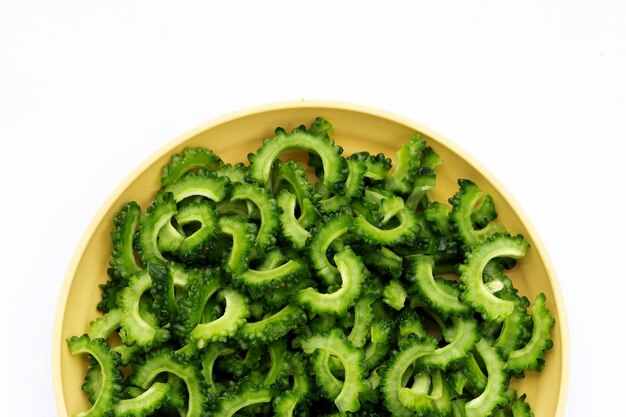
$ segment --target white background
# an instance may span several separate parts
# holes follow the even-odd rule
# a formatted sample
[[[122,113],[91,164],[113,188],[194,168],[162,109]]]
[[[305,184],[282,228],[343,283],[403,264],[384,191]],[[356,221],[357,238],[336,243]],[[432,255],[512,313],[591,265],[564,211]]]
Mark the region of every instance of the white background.
[[[234,110],[267,102],[295,99],[334,99],[371,105],[407,116],[444,134],[470,152],[500,179],[523,206],[544,240],[560,278],[569,315],[572,352],[571,381],[567,416],[622,415],[624,359],[626,161],[626,5],[618,1],[307,2],[232,2],[82,1],[0,2],[0,273],[0,319],[3,330],[0,387],[3,415],[56,416],[51,380],[51,337],[57,298],[66,267],[89,221],[117,184],[152,152],[182,132],[202,122]]]

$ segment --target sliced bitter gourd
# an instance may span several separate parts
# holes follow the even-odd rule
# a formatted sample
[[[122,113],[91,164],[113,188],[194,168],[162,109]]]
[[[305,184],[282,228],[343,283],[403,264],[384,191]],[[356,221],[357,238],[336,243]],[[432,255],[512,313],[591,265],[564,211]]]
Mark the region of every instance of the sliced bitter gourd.
[[[540,371],[544,365],[544,351],[549,349],[554,345],[550,337],[551,329],[556,322],[545,305],[546,301],[546,297],[544,293],[540,293],[537,297],[531,309],[531,314],[533,325],[532,335],[530,341],[523,347],[510,353],[507,364],[507,370],[517,373],[527,370],[531,370]]]
[[[434,351],[436,347],[436,340],[431,337],[422,339],[411,337],[404,343],[399,352],[394,353],[388,363],[382,381],[382,391],[385,405],[392,415],[400,417],[410,417],[415,414],[414,410],[406,407],[402,404],[400,396],[405,383],[404,376],[414,363],[420,358]]]
[[[230,201],[249,200],[257,206],[260,212],[261,220],[261,224],[255,242],[258,248],[262,251],[276,243],[275,235],[279,225],[276,202],[269,194],[266,190],[253,184],[245,183],[241,184],[235,184],[231,193]]]
[[[514,302],[497,298],[483,283],[483,272],[487,264],[494,258],[503,257],[518,259],[524,256],[529,245],[524,240],[521,236],[513,237],[509,235],[498,234],[473,249],[467,256],[464,264],[459,267],[461,274],[460,279],[464,285],[462,297],[464,301],[478,311],[488,321],[502,321],[513,312]]]
[[[141,260],[145,263],[154,258],[164,261],[166,261],[158,247],[158,237],[161,230],[171,219],[177,213],[177,208],[174,196],[170,193],[165,193],[155,200],[145,213],[141,215],[140,219],[139,240]]]
[[[306,354],[311,354],[317,350],[325,351],[339,359],[343,367],[345,377],[340,391],[333,401],[341,413],[354,412],[358,411],[360,407],[359,394],[367,390],[367,385],[363,378],[363,352],[350,346],[344,339],[340,331],[334,331],[327,335],[315,335],[307,339],[302,341],[302,347]]]
[[[467,417],[482,417],[487,416],[498,406],[502,406],[508,404],[509,400],[506,393],[508,383],[504,368],[505,364],[496,351],[489,343],[486,339],[481,339],[477,344],[477,352],[481,357],[486,367],[488,376],[487,383],[485,388],[481,395],[466,403],[465,410]]]
[[[139,205],[135,202],[129,202],[123,206],[121,210],[114,216],[114,225],[113,229],[110,233],[113,245],[112,257],[109,263],[110,267],[120,274],[123,279],[128,280],[131,275],[141,270],[141,266],[137,262],[135,255],[133,241],[138,226],[141,213]]]
[[[290,150],[301,150],[318,155],[323,165],[323,182],[328,190],[339,190],[346,175],[344,161],[341,157],[342,150],[340,146],[335,146],[328,133],[332,128],[329,123],[318,117],[307,131],[303,125],[295,129],[291,133],[287,133],[281,128],[276,129],[274,138],[264,140],[262,145],[255,154],[247,155],[250,162],[250,176],[262,185],[268,184],[271,174],[272,167],[275,160],[283,153]]]
[[[407,267],[407,273],[409,280],[415,284],[415,288],[423,301],[431,308],[438,313],[445,317],[453,315],[459,315],[463,316],[469,314],[471,311],[470,307],[460,301],[457,295],[450,294],[441,287],[433,277],[433,270],[435,262],[433,256],[421,255],[416,255],[411,258]]]
[[[204,415],[207,399],[204,384],[199,370],[192,364],[185,361],[180,357],[169,351],[162,351],[150,356],[143,362],[135,366],[132,373],[129,377],[130,384],[148,389],[153,383],[159,374],[166,373],[170,373],[181,379],[185,383],[188,394],[188,403],[186,417],[200,417]]]
[[[296,297],[296,300],[299,304],[304,305],[313,312],[318,313],[328,313],[342,316],[346,314],[348,309],[361,294],[364,280],[364,266],[361,260],[350,248],[347,248],[335,255],[334,259],[341,277],[342,283],[340,288],[333,293],[323,294],[312,288],[307,288],[299,292]]]
[[[162,343],[169,339],[169,332],[166,330],[145,320],[140,313],[140,303],[142,295],[152,287],[152,280],[147,270],[144,270],[131,278],[128,287],[125,288],[120,295],[120,308],[122,312],[120,336],[126,345],[137,345],[145,349],[149,349]]]
[[[83,335],[79,337],[73,337],[67,341],[71,354],[89,354],[98,364],[100,371],[100,387],[99,391],[96,395],[92,407],[87,411],[77,414],[77,417],[101,417],[109,415],[117,402],[122,390],[121,383],[121,374],[118,369],[118,361],[117,354],[111,351],[106,342],[102,339],[92,339],[87,335]]]
[[[472,219],[472,215],[478,202],[484,194],[474,182],[465,179],[457,181],[461,189],[449,200],[453,207],[450,214],[450,218],[455,227],[459,239],[463,242],[467,249],[469,249],[485,241],[494,234],[505,232],[504,228],[500,223],[491,222],[478,230],[474,228],[474,223]]]
[[[249,316],[249,311],[245,297],[231,289],[223,289],[217,295],[225,300],[226,306],[223,315],[217,319],[207,323],[200,323],[193,329],[190,335],[191,340],[200,350],[208,343],[218,341],[225,341],[226,339],[235,335],[240,327],[245,323],[245,319]]]
[[[180,154],[175,154],[169,164],[163,167],[163,171],[161,179],[161,185],[166,186],[175,182],[183,176],[184,174],[193,170],[201,169],[209,171],[213,171],[221,167],[223,164],[222,160],[212,151],[202,147],[196,148],[187,148]]]
[[[341,237],[350,230],[353,223],[353,219],[351,215],[347,213],[340,213],[331,217],[324,223],[319,225],[316,233],[313,237],[310,243],[309,256],[317,275],[321,277],[327,285],[332,285],[336,284],[339,278],[339,273],[336,267],[329,262],[327,255],[327,250],[335,240]]]

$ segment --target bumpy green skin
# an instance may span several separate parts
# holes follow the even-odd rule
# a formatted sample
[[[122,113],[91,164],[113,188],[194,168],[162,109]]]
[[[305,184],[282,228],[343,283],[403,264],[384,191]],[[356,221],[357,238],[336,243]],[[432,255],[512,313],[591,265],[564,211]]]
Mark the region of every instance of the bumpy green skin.
[[[374,318],[372,305],[376,298],[373,294],[364,294],[356,303],[354,307],[354,317],[350,333],[347,338],[352,345],[357,348],[361,348],[365,346],[371,323]]]
[[[273,401],[273,405],[276,417],[293,417],[297,411],[297,409],[307,405],[307,398],[310,397],[312,389],[313,388],[307,371],[308,371],[304,358],[299,354],[292,354],[289,359],[289,365],[293,379],[292,389],[277,396]]]
[[[233,188],[231,194],[231,201],[245,200],[249,200],[257,206],[260,212],[261,220],[261,224],[255,242],[259,250],[263,251],[267,248],[273,246],[276,242],[275,234],[279,227],[276,202],[265,189],[256,185],[247,183],[245,184],[236,184]]]
[[[392,166],[391,159],[386,157],[381,153],[374,155],[372,155],[367,152],[360,152],[350,155],[349,159],[357,160],[362,162],[366,165],[366,170],[364,176],[372,180],[379,181],[384,180]]]
[[[397,155],[397,161],[395,170],[386,176],[384,183],[385,189],[400,194],[406,194],[411,191],[411,187],[414,181],[417,170],[420,165],[420,156],[426,145],[424,140],[419,134],[414,136],[402,146]]]
[[[485,339],[481,339],[477,344],[477,353],[480,354],[487,369],[488,379],[485,389],[481,395],[468,402],[465,406],[466,417],[481,417],[488,416],[496,407],[507,405],[509,400],[506,394],[507,384],[507,377],[504,368],[505,364],[496,351]]]
[[[173,277],[166,265],[149,261],[147,267],[152,283],[150,290],[150,294],[154,297],[153,307],[159,321],[164,325],[177,321],[178,313],[177,303],[174,286]]]
[[[89,410],[76,415],[76,417],[107,417],[113,415],[112,411],[122,391],[121,381],[122,377],[118,369],[119,364],[117,354],[111,351],[107,343],[102,339],[91,339],[87,334],[79,337],[73,337],[68,340],[68,346],[72,355],[83,354],[89,354],[97,363],[100,370],[100,388],[96,396],[92,406]]]
[[[112,240],[113,248],[109,265],[114,270],[126,281],[135,273],[142,269],[140,265],[136,261],[133,242],[136,230],[139,225],[139,221],[141,213],[139,205],[135,202],[130,202],[125,204],[119,212],[114,216],[114,225],[110,235]]]
[[[81,387],[82,390],[88,393],[88,398],[89,402],[93,405],[96,401],[102,387],[102,375],[99,364],[94,358],[90,358],[87,372],[85,376],[85,381]],[[94,338],[90,336],[92,339]]]
[[[188,281],[184,288],[184,292],[177,302],[179,313],[175,321],[173,328],[174,333],[180,338],[184,340],[187,336],[202,320],[202,314],[209,300],[220,288],[223,284],[222,276],[219,270],[207,268],[203,270],[190,270]]]
[[[552,347],[553,343],[550,337],[551,330],[555,323],[554,319],[545,305],[546,297],[544,293],[540,293],[537,297],[531,309],[531,314],[533,325],[532,335],[530,341],[523,347],[510,353],[507,364],[507,368],[510,372],[519,373],[525,370],[529,370],[542,371],[544,364],[544,352]]]
[[[165,383],[156,382],[143,393],[133,398],[120,400],[115,406],[115,417],[144,417],[149,415],[168,401],[168,395],[172,385]]]
[[[323,200],[319,201],[318,205],[321,211],[327,213],[336,212],[349,205],[352,199],[362,193],[364,185],[364,176],[367,170],[365,163],[353,158],[347,158],[348,172],[348,178],[347,176],[345,187],[342,194],[336,194]]]
[[[296,296],[296,302],[307,307],[311,312],[318,313],[325,313],[334,314],[338,316],[344,316],[347,312],[348,308],[352,306],[361,293],[365,277],[364,274],[364,266],[361,260],[350,248],[347,248],[335,255],[334,260],[342,280],[341,287],[333,293],[323,294],[312,288],[307,288],[299,292]]]
[[[235,276],[245,271],[247,268],[255,247],[256,231],[255,227],[243,218],[238,216],[222,216],[219,220],[219,227],[222,233],[226,234],[231,236],[233,241],[229,256],[224,258],[224,268]]]
[[[205,148],[200,147],[198,148],[187,148],[180,154],[175,154],[172,158],[170,164],[163,167],[163,171],[161,179],[161,185],[166,186],[175,182],[181,178],[186,173],[196,169],[201,169],[209,171],[213,171],[221,167],[223,164],[222,160],[213,152]]]
[[[305,263],[291,259],[281,265],[271,269],[262,270],[248,269],[244,272],[234,277],[234,281],[248,289],[252,297],[257,298],[261,296],[264,292],[294,284],[309,277],[309,272]]]
[[[411,337],[401,347],[400,351],[394,353],[389,360],[382,381],[382,391],[384,399],[384,404],[392,415],[399,417],[409,417],[414,416],[414,410],[406,407],[402,404],[400,397],[400,392],[404,387],[403,377],[412,364],[420,358],[434,351],[436,347],[436,341],[432,338],[419,339]]]
[[[360,407],[359,394],[366,391],[368,388],[363,378],[363,352],[351,346],[349,342],[345,341],[340,331],[334,331],[326,335],[315,335],[307,339],[302,341],[302,348],[306,354],[311,354],[317,350],[325,351],[339,359],[343,366],[345,378],[340,392],[334,399],[334,403],[341,412],[354,412],[358,411]]]
[[[513,417],[534,417],[534,413],[532,412],[529,404],[525,401],[526,397],[526,394],[523,394],[522,396],[515,400],[511,406],[511,409]]]
[[[152,287],[152,280],[147,270],[145,270],[131,278],[128,287],[125,288],[120,295],[120,308],[122,312],[120,336],[126,345],[136,345],[148,350],[165,342],[170,336],[168,331],[149,322],[140,314],[140,304],[141,296]]]
[[[273,190],[275,195],[279,194],[286,186],[287,190],[295,194],[300,213],[298,221],[301,227],[308,229],[316,223],[319,219],[319,214],[313,202],[315,198],[314,196],[313,187],[307,178],[307,174],[303,165],[293,160],[284,162],[276,161],[276,166],[274,170]]]
[[[244,183],[248,173],[247,167],[241,163],[238,163],[234,165],[226,164],[215,170],[216,175],[229,178],[231,183]]]
[[[449,215],[451,210],[449,206],[435,201],[428,203],[427,207],[424,211],[424,215],[427,221],[431,223],[432,227],[445,237],[449,238],[453,238],[453,231],[449,219]]]
[[[353,223],[353,219],[351,215],[347,213],[340,213],[335,215],[330,216],[326,222],[318,226],[309,246],[309,257],[317,275],[322,278],[327,285],[333,285],[337,283],[340,277],[337,268],[330,263],[326,254],[328,249],[334,241],[340,238],[349,231]]]
[[[146,213],[142,214],[140,218],[139,241],[139,250],[142,262],[146,263],[154,258],[164,261],[165,260],[158,247],[158,235],[161,230],[171,219],[177,212],[176,202],[172,193],[164,193],[151,204]]]
[[[311,233],[301,225],[295,215],[296,203],[296,196],[288,191],[283,189],[277,196],[277,205],[282,211],[279,217],[283,236],[290,242],[293,247],[300,250],[304,249],[307,241],[311,237]]]
[[[211,244],[219,234],[217,217],[214,204],[209,202],[204,201],[202,202],[195,202],[180,208],[175,216],[176,221],[180,226],[184,226],[190,223],[196,222],[200,223],[200,228],[190,235],[184,236],[179,245],[174,252],[176,256],[186,262],[193,262],[202,260],[212,248]]]
[[[532,325],[532,321],[530,317],[527,313],[529,303],[525,296],[521,298],[514,294],[505,292],[500,295],[501,298],[510,300],[514,302],[515,306],[512,313],[504,320],[502,327],[494,345],[506,360],[511,352],[520,348],[526,342],[529,335],[529,330]]]
[[[436,182],[436,174],[431,168],[418,168],[416,176],[410,195],[406,199],[406,205],[410,208],[415,210],[419,206],[426,207],[430,200],[429,191],[435,188]]]
[[[176,202],[180,202],[185,199],[191,197],[203,197],[218,203],[227,197],[230,187],[230,181],[227,177],[219,176],[212,172],[201,171],[197,173],[189,172],[176,181],[168,185],[164,189],[165,193],[172,193]]]
[[[369,244],[378,245],[392,246],[412,243],[416,237],[420,230],[417,218],[414,212],[408,208],[404,207],[397,215],[399,222],[398,226],[388,229],[381,228],[376,225],[369,222],[361,213],[354,220],[354,231],[356,236],[360,239]]]
[[[412,388],[401,388],[399,392],[400,401],[403,406],[414,411],[416,416],[432,416],[449,415],[451,411],[451,400],[453,394],[447,382],[440,372],[436,372],[431,375],[419,373],[414,378],[414,382]]]
[[[384,247],[374,250],[367,250],[362,258],[367,267],[376,271],[382,276],[389,276],[394,279],[398,279],[402,273],[403,269],[403,259],[388,248]]]
[[[415,284],[415,288],[422,299],[428,307],[445,317],[454,316],[466,316],[471,312],[471,308],[460,301],[457,295],[451,294],[443,289],[435,280],[433,276],[433,270],[435,262],[433,256],[421,255],[417,255],[411,258],[407,267],[407,274],[410,281]]]
[[[257,404],[265,403],[269,403],[275,395],[273,391],[270,387],[258,386],[244,383],[237,389],[231,392],[226,393],[218,400],[215,411],[210,414],[213,417],[232,417],[241,409]]]
[[[503,257],[518,259],[524,256],[529,246],[521,236],[513,237],[509,235],[497,234],[473,249],[466,257],[465,263],[459,267],[460,279],[464,285],[462,297],[463,301],[482,314],[483,318],[488,321],[502,321],[513,312],[514,302],[497,298],[485,285],[483,281],[483,272],[487,264],[493,259]]]
[[[190,335],[191,340],[201,350],[207,343],[219,341],[225,341],[226,339],[235,335],[240,327],[245,323],[245,319],[249,316],[249,311],[245,297],[231,289],[225,289],[220,291],[219,296],[225,300],[226,306],[223,315],[217,319],[208,323],[200,323],[193,329]]]
[[[291,133],[287,133],[281,128],[276,129],[274,138],[264,140],[262,145],[255,154],[247,155],[250,162],[250,177],[262,185],[267,185],[270,179],[272,167],[275,160],[283,153],[290,150],[301,150],[316,154],[321,159],[323,166],[323,185],[330,190],[340,190],[346,174],[345,162],[341,156],[342,150],[339,146],[335,146],[329,135],[329,131],[333,127],[326,121],[318,117],[307,131],[303,125],[295,129]]]
[[[257,322],[246,322],[239,330],[238,336],[244,340],[253,344],[267,344],[279,339],[285,335],[290,331],[298,327],[305,322],[306,316],[302,310],[298,307],[293,305],[288,305],[281,310]]]
[[[122,311],[118,309],[111,310],[103,316],[91,322],[90,323],[90,330],[88,334],[91,339],[107,339],[121,326]],[[120,364],[124,366],[129,364],[130,362],[141,349],[137,346],[128,346],[124,344],[111,347],[111,350],[119,355]]]
[[[188,405],[186,417],[200,417],[204,415],[207,398],[203,381],[202,376],[199,371],[193,364],[186,362],[183,358],[176,355],[170,351],[163,351],[150,356],[143,362],[135,366],[132,374],[128,377],[130,384],[148,389],[160,373],[170,373],[181,379],[185,383],[188,393]]]
[[[466,318],[452,317],[453,327],[453,333],[449,344],[443,347],[436,349],[433,353],[426,355],[418,360],[418,367],[428,370],[445,370],[456,367],[465,361],[468,354],[474,350],[480,337],[476,320],[472,318]]]
[[[455,228],[456,233],[458,237],[464,244],[467,250],[485,241],[495,234],[505,232],[504,227],[497,223],[491,222],[479,230],[475,230],[472,217],[475,207],[478,202],[483,195],[483,193],[474,182],[467,180],[458,180],[460,190],[449,200],[453,207],[450,214],[450,218]]]
[[[399,280],[392,280],[384,287],[383,292],[383,301],[388,305],[398,311],[404,307],[406,301],[407,295],[406,290],[402,284]]]

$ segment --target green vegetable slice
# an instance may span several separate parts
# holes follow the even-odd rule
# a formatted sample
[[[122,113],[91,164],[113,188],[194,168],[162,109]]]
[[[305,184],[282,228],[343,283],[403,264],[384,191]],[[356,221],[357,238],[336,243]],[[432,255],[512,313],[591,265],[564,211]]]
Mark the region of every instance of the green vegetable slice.
[[[485,241],[495,234],[505,232],[504,227],[500,223],[491,222],[479,230],[475,230],[472,215],[476,206],[484,194],[475,183],[469,180],[459,180],[458,183],[461,189],[449,200],[453,207],[450,214],[450,218],[455,227],[457,235],[467,248],[471,248]]]
[[[428,307],[445,317],[457,315],[462,316],[468,315],[471,311],[470,307],[459,300],[458,296],[450,293],[443,289],[435,280],[433,276],[433,270],[435,263],[433,256],[421,255],[411,257],[407,270],[408,279],[415,284],[415,288],[422,299]]]
[[[244,323],[249,314],[246,300],[242,295],[235,291],[230,289],[223,289],[218,294],[219,298],[224,298],[226,305],[224,314],[219,318],[208,323],[200,323],[193,329],[190,335],[193,342],[201,349],[208,343],[218,341],[225,341],[228,337],[233,337]]]
[[[424,356],[418,360],[418,365],[428,370],[436,369],[445,371],[450,368],[454,368],[465,361],[467,355],[475,349],[477,343],[480,338],[476,321],[471,318],[466,318],[452,317],[453,326],[451,339],[448,345],[438,348],[434,352]]]
[[[274,139],[265,139],[256,154],[247,155],[250,162],[250,176],[262,185],[267,185],[271,175],[272,166],[275,160],[283,153],[290,150],[301,150],[316,154],[321,159],[323,166],[323,183],[328,190],[339,190],[342,182],[345,177],[345,170],[344,161],[341,157],[342,149],[334,144],[328,133],[332,128],[329,123],[321,118],[317,118],[308,131],[303,125],[295,129],[291,133],[287,133],[281,128],[276,129]]]
[[[339,213],[330,217],[326,222],[318,226],[317,231],[310,242],[309,257],[317,275],[322,278],[327,285],[332,285],[336,284],[339,278],[339,272],[336,267],[331,264],[328,259],[327,254],[328,249],[335,240],[340,238],[349,231],[353,223],[353,218],[347,213]]]
[[[119,212],[114,216],[114,227],[110,234],[112,240],[113,246],[112,254],[109,263],[110,267],[120,274],[121,277],[127,280],[135,273],[142,269],[136,260],[133,243],[135,234],[138,227],[141,213],[139,206],[136,202],[130,202],[125,204]]]
[[[337,194],[318,202],[321,211],[328,213],[336,212],[349,205],[352,199],[356,196],[361,194],[364,184],[364,176],[367,170],[366,164],[357,159],[349,158],[347,159],[348,171],[348,175],[346,180],[345,187],[342,194]]]
[[[144,270],[131,278],[128,287],[125,288],[120,295],[120,308],[122,312],[120,336],[126,345],[137,345],[146,349],[151,349],[152,347],[157,346],[168,340],[170,335],[168,331],[155,325],[144,319],[140,313],[140,302],[142,295],[152,287],[152,280],[147,270]]]
[[[133,373],[129,376],[129,382],[133,385],[148,389],[160,373],[170,373],[181,379],[185,383],[188,394],[188,404],[186,417],[200,417],[204,415],[207,399],[204,386],[200,372],[196,367],[170,351],[162,351],[150,356],[143,362],[139,364],[133,369]]]
[[[307,288],[299,292],[296,297],[296,302],[309,308],[312,312],[319,313],[328,313],[342,316],[346,314],[348,309],[360,295],[362,290],[364,279],[364,266],[361,260],[350,248],[347,248],[335,255],[334,260],[341,277],[342,281],[341,287],[333,293],[323,294],[312,288]]]
[[[230,180],[231,183],[241,183],[245,182],[247,175],[248,171],[246,166],[241,163],[238,163],[234,165],[229,164],[225,164],[219,168],[215,170],[215,174],[219,176],[226,177]]]
[[[302,310],[298,307],[290,304],[277,312],[256,322],[246,322],[239,330],[238,336],[244,340],[252,343],[267,344],[279,339],[285,335],[290,331],[300,326],[306,320],[306,316]]]
[[[217,402],[216,410],[210,415],[213,417],[232,417],[240,410],[253,405],[257,404],[270,402],[274,396],[273,390],[271,388],[262,386],[255,386],[251,384],[243,384],[240,388],[232,392],[225,393]]]
[[[544,365],[544,351],[549,349],[554,345],[550,337],[551,329],[556,322],[545,305],[546,301],[546,297],[544,293],[540,293],[536,298],[531,310],[531,314],[533,325],[532,335],[530,340],[527,345],[510,353],[507,364],[507,369],[513,372],[521,372],[524,370],[531,370],[540,371]]]
[[[303,250],[307,241],[311,237],[311,233],[302,226],[298,221],[295,214],[296,206],[296,196],[293,194],[286,190],[282,190],[277,197],[277,205],[282,211],[279,217],[283,235],[296,249]]]
[[[225,269],[234,275],[239,274],[246,270],[249,262],[254,250],[254,244],[256,237],[256,231],[255,227],[244,219],[238,216],[224,216],[219,218],[218,223],[222,233],[232,236],[232,247],[228,256],[224,260]]]
[[[215,268],[208,268],[203,270],[194,269],[190,271],[188,281],[184,288],[184,293],[177,301],[179,312],[176,322],[173,327],[173,331],[179,338],[183,339],[187,338],[188,334],[202,321],[202,315],[209,300],[220,288],[223,284],[223,282],[220,270]]]
[[[421,357],[434,351],[436,347],[436,341],[432,338],[419,339],[411,337],[405,343],[398,352],[394,353],[388,362],[382,381],[382,391],[385,405],[390,412],[395,416],[402,417],[409,417],[414,415],[415,411],[403,405],[400,396],[405,383],[404,376],[414,363]]]
[[[205,148],[187,148],[180,154],[175,154],[172,158],[170,164],[163,167],[163,171],[161,179],[161,185],[166,186],[175,182],[188,172],[198,169],[203,169],[209,171],[213,171],[221,167],[223,164],[222,160],[213,152]]]
[[[363,352],[350,346],[343,338],[340,331],[334,331],[326,335],[315,335],[307,339],[302,341],[302,348],[306,354],[311,354],[317,350],[325,351],[339,359],[343,367],[345,376],[340,393],[334,399],[334,403],[341,412],[354,412],[358,411],[360,407],[359,394],[367,390],[367,385],[363,378]]]
[[[406,301],[407,295],[406,290],[399,280],[392,280],[384,287],[383,292],[383,299],[386,304],[398,311],[404,307]]]
[[[90,323],[90,330],[88,334],[91,339],[108,339],[115,331],[119,329],[121,325],[122,311],[118,309],[111,310],[103,316]],[[120,364],[124,366],[129,364],[130,362],[141,349],[137,346],[130,346],[123,344],[116,346],[111,346],[110,349],[114,352],[118,353]]]
[[[412,243],[420,229],[415,213],[408,208],[404,207],[397,215],[398,225],[388,229],[383,229],[369,222],[363,214],[358,214],[354,221],[354,230],[356,235],[362,240],[369,244],[376,245],[381,245],[392,246]]]
[[[483,272],[487,264],[493,259],[503,257],[518,259],[524,256],[529,245],[524,240],[521,236],[511,237],[513,236],[500,234],[494,236],[489,240],[477,246],[467,255],[465,263],[458,268],[461,273],[460,279],[464,285],[462,297],[465,302],[482,314],[486,321],[502,321],[513,312],[514,302],[501,299],[493,295],[485,285],[483,281]]]
[[[409,193],[413,184],[417,170],[420,164],[420,156],[426,145],[425,141],[420,134],[414,136],[402,146],[397,155],[397,163],[394,171],[386,176],[384,181],[385,189],[396,193],[405,194]]]
[[[281,265],[271,269],[260,270],[248,269],[241,274],[234,277],[235,282],[242,284],[250,291],[253,298],[257,298],[261,296],[262,292],[271,290],[275,288],[281,288],[287,285],[292,285],[309,277],[309,273],[305,263],[291,259]]]
[[[307,374],[307,367],[301,355],[290,355],[289,364],[293,380],[292,389],[277,396],[273,401],[273,405],[276,417],[293,417],[299,405],[306,405],[306,400],[311,394],[312,386],[309,378]]]
[[[235,184],[231,193],[231,201],[248,200],[258,207],[261,217],[261,224],[255,242],[258,248],[262,251],[276,243],[275,233],[279,226],[277,211],[276,202],[269,194],[266,190],[256,185],[246,183],[244,184]]]
[[[532,323],[531,318],[527,315],[527,310],[529,303],[525,296],[521,298],[515,295],[505,293],[500,295],[501,298],[510,300],[514,302],[515,306],[512,313],[505,319],[499,334],[494,344],[504,358],[508,358],[511,352],[520,348],[529,335],[529,329]]]
[[[118,359],[116,354],[112,352],[106,342],[102,339],[92,339],[87,335],[83,335],[79,337],[75,336],[68,340],[68,346],[72,355],[83,354],[89,354],[98,364],[100,376],[100,386],[92,406],[89,410],[78,414],[76,417],[99,417],[109,415],[116,403],[122,390],[121,383],[121,374],[118,369]]]
[[[483,417],[489,415],[497,406],[506,405],[509,400],[506,395],[507,377],[504,371],[505,364],[499,356],[496,351],[484,338],[477,342],[477,352],[481,357],[486,366],[488,377],[486,387],[481,395],[468,402],[465,406],[465,410],[467,417]]]
[[[383,153],[372,155],[367,152],[359,152],[354,154],[350,155],[349,159],[357,160],[362,162],[366,165],[365,177],[376,181],[384,180],[392,166],[391,159],[386,157]]]
[[[177,211],[176,203],[173,195],[169,193],[165,193],[155,200],[148,209],[147,212],[141,215],[140,219],[139,240],[141,260],[145,263],[154,258],[164,261],[165,260],[158,247],[158,235],[161,230],[171,219],[175,215]]]
[[[141,394],[133,398],[125,399],[121,399],[115,406],[115,416],[124,417],[144,417],[149,415],[164,404],[168,399],[168,395],[171,388],[171,384],[156,382]]]
[[[228,178],[223,176],[218,176],[212,172],[201,171],[197,173],[189,172],[176,181],[168,185],[164,189],[165,193],[172,193],[175,201],[180,202],[190,197],[203,197],[218,203],[228,196],[230,182]]]

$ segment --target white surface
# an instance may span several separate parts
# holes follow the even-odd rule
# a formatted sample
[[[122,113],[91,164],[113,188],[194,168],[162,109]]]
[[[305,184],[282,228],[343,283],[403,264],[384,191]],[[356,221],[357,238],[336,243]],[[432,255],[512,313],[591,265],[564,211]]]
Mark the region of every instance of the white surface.
[[[0,380],[3,415],[56,416],[51,381],[51,335],[58,292],[69,260],[89,221],[117,184],[152,152],[178,134],[208,119],[251,105],[287,99],[335,99],[366,104],[399,113],[435,129],[460,144],[493,172],[521,203],[544,239],[560,278],[568,308],[572,347],[571,385],[567,416],[620,415],[624,375],[623,330],[625,286],[625,218],[626,62],[625,5],[620,1],[434,2],[395,2],[393,7],[364,2],[203,2],[40,1],[0,3],[0,177],[3,181],[0,211],[2,287],[0,294],[0,320],[4,330]]]

